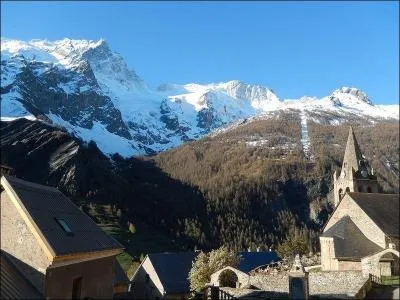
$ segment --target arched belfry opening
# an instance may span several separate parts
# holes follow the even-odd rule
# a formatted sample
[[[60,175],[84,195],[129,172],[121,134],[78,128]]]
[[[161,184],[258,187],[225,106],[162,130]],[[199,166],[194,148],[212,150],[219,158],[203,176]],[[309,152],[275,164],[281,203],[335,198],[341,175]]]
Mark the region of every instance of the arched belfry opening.
[[[344,196],[343,189],[339,189],[339,199],[340,201],[343,197]]]

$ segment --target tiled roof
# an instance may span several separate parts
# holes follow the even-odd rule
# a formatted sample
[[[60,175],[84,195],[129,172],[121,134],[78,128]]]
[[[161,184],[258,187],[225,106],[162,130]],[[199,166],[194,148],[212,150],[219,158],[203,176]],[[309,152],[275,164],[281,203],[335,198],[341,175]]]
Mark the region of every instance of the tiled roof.
[[[34,223],[56,255],[60,255],[116,249],[121,249],[124,247],[110,236],[105,233],[91,218],[84,213],[69,199],[62,193],[58,189],[29,182],[10,176],[4,176],[6,182],[17,196],[17,198],[28,216]],[[68,234],[56,220],[57,217],[63,219],[71,230],[73,234]]]
[[[8,258],[6,254],[1,250],[0,257],[0,282],[1,286],[0,299],[44,299],[43,295],[21,274]]]
[[[349,193],[349,195],[360,207],[381,229],[383,232],[389,236],[400,237],[399,231],[400,207],[400,203],[399,194],[392,194],[370,193]]]
[[[360,230],[351,219],[349,216],[344,216],[336,223],[330,228],[321,235],[323,237],[332,237],[334,240],[335,253],[335,257],[340,258],[356,259],[357,260],[377,252],[384,249],[379,246],[368,239]]]

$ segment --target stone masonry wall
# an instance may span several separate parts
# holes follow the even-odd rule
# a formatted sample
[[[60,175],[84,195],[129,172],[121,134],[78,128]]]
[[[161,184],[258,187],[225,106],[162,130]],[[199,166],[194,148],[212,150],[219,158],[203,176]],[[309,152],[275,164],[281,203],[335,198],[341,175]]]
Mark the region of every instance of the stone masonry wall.
[[[349,215],[352,220],[366,237],[383,248],[386,248],[386,242],[385,235],[381,229],[377,226],[357,204],[353,201],[349,195],[346,195],[342,200],[339,205],[334,214],[328,222],[324,230],[325,231],[331,227],[337,222],[345,215]]]
[[[50,265],[50,261],[42,249],[37,242],[37,241],[18,211],[5,191],[1,192],[1,250],[5,252],[14,264],[34,285],[37,289],[43,293],[46,269]]]
[[[320,237],[321,257],[321,267],[323,271],[329,271],[338,270],[338,263],[337,259],[334,258],[335,254],[333,238],[324,237]]]
[[[210,283],[214,285],[215,286],[219,286],[219,277],[222,272],[229,270],[235,273],[238,278],[238,283],[240,287],[241,287],[245,286],[249,284],[249,275],[234,268],[230,267],[226,267],[216,272],[211,275],[211,279]]]
[[[360,271],[362,270],[361,263],[360,261],[338,261],[338,270],[340,271],[344,270],[343,271],[351,270],[352,271]]]
[[[352,298],[359,293],[368,280],[368,278],[363,278],[361,272],[357,271],[336,271],[332,272],[313,272],[309,273],[309,293],[310,297],[327,297],[345,299]],[[250,283],[254,286],[265,291],[272,291],[282,293],[289,293],[288,274],[286,273],[279,273],[274,275],[264,275],[258,274],[250,277]]]

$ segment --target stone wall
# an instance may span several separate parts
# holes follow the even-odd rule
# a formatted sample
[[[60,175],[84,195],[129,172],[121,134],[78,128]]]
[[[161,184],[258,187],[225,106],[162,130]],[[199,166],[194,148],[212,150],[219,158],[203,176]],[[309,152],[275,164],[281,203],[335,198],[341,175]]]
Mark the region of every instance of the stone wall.
[[[310,298],[332,298],[349,299],[355,297],[363,289],[369,279],[362,277],[362,273],[358,271],[337,271],[333,272],[309,272],[309,292]],[[278,295],[288,295],[289,289],[288,273],[280,273],[272,275],[264,275],[258,274],[250,277],[250,284],[261,290],[266,291],[274,292]]]
[[[226,267],[216,272],[211,275],[211,279],[210,283],[215,286],[220,286],[220,274],[227,270],[229,270],[235,273],[238,278],[238,287],[242,287],[247,286],[250,284],[249,280],[250,276],[247,274],[239,270],[232,267]]]
[[[353,298],[362,289],[364,285],[368,280],[368,278],[363,278],[361,272],[357,271],[337,271],[335,272],[321,272],[309,273],[309,277],[310,295],[317,297],[333,297],[342,299],[345,298]]]
[[[335,260],[335,252],[333,238],[329,237],[320,237],[321,257],[321,269],[324,271],[329,271],[338,270],[338,262],[336,258]]]
[[[397,264],[398,266],[399,256],[399,251],[394,249],[385,249],[380,252],[370,256],[362,258],[361,263],[363,276],[368,278],[369,274],[372,274],[379,277],[379,276],[384,275],[390,275],[390,262],[388,266],[387,262],[380,262],[381,258],[387,254],[392,253],[395,259],[397,256]],[[382,271],[381,266],[382,268],[383,266],[383,274]]]
[[[360,271],[362,270],[361,263],[360,261],[338,261],[338,270],[341,271]]]
[[[21,216],[19,212],[5,191],[1,192],[1,249],[10,259],[19,270],[23,274],[27,277],[40,292],[44,293],[44,285],[46,270],[51,262],[43,250],[39,245],[35,237],[30,230],[28,226]]]

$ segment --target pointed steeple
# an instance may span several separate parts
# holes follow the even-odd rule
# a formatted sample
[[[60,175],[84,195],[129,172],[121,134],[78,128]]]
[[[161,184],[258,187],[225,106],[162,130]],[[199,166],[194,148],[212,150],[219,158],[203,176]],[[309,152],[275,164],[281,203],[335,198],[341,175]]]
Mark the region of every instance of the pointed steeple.
[[[353,131],[353,128],[350,126],[348,138],[345,151],[342,169],[344,168],[350,170],[351,170],[352,167],[356,173],[359,170],[360,166],[360,160],[362,160],[362,155],[360,149]]]

